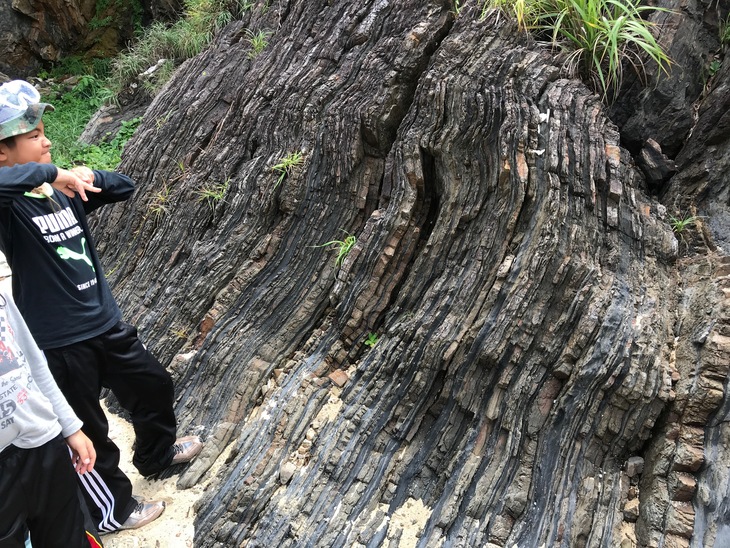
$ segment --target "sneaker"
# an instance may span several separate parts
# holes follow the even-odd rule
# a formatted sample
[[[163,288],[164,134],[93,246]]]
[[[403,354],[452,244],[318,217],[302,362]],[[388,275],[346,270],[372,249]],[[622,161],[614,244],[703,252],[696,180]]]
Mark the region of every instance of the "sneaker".
[[[163,512],[166,506],[164,501],[143,501],[138,503],[134,510],[118,530],[136,529],[148,524],[158,518]]]
[[[178,438],[173,446],[174,453],[172,458],[171,465],[186,463],[194,459],[201,451],[203,447],[203,444],[198,436],[188,436],[186,437]]]

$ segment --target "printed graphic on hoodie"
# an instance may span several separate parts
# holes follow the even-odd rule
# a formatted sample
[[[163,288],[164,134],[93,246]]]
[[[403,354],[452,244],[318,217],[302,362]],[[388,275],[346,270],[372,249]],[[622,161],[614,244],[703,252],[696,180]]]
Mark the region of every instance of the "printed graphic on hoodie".
[[[12,330],[5,318],[0,316],[0,429],[4,429],[14,423],[13,415],[19,405],[23,404],[28,399],[28,389],[32,380],[27,370],[24,366],[25,360],[22,352],[14,345],[6,343],[15,339]]]

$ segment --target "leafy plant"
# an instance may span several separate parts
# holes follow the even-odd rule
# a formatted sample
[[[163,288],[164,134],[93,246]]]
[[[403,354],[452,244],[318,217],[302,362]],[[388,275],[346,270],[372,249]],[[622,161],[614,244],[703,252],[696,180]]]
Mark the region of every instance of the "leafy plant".
[[[50,95],[42,100],[52,103],[57,110],[44,115],[46,131],[53,144],[53,162],[66,169],[79,164],[85,164],[97,169],[113,170],[119,165],[124,146],[139,125],[141,118],[137,118],[123,122],[120,129],[112,139],[105,139],[101,143],[92,145],[80,143],[78,139],[92,115],[110,96],[110,91],[104,84],[103,80],[87,74],[80,77],[77,84],[68,92],[59,87],[52,88]]]
[[[275,190],[283,180],[293,172],[293,170],[303,162],[303,153],[299,151],[288,154],[270,169],[280,174],[278,179],[274,187]]]
[[[715,59],[709,63],[709,73],[710,77],[714,76],[719,70],[721,67],[721,61],[717,59]]]
[[[347,236],[342,240],[333,240],[319,245],[311,246],[316,248],[332,246],[337,249],[337,255],[335,265],[339,267],[347,256],[356,242],[356,238],[344,231],[343,231]]]
[[[378,341],[378,337],[376,333],[369,332],[368,336],[364,342],[364,344],[372,348],[376,345]]]
[[[603,94],[604,99],[618,91],[622,82],[624,62],[630,64],[642,80],[646,75],[644,61],[645,57],[656,63],[662,72],[667,73],[671,61],[652,33],[653,24],[645,18],[652,12],[669,10],[658,7],[641,5],[640,0],[486,0],[481,14],[486,15],[490,8],[498,8],[516,19],[519,27],[532,33],[538,39],[548,39],[554,46],[562,49],[568,53],[565,66],[571,73],[579,74]]]
[[[700,217],[693,215],[676,217],[669,214],[670,224],[674,233],[678,240],[679,245],[684,245],[685,249],[689,249],[689,242],[687,233],[689,229],[695,227],[696,223],[700,220]]]
[[[248,52],[248,57],[252,59],[258,56],[265,48],[268,44],[268,37],[272,34],[268,31],[260,30],[255,33],[249,29],[246,30],[248,36],[247,40],[251,46],[251,51]]]
[[[696,216],[678,217],[670,216],[670,224],[674,233],[678,235],[682,235],[688,229],[695,226],[695,224],[700,218]]]

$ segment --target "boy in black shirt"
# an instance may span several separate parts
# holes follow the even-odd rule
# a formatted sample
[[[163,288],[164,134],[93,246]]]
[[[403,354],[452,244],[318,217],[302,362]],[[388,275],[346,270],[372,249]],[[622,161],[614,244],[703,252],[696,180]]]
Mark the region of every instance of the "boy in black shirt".
[[[131,482],[119,468],[119,450],[108,437],[108,422],[99,402],[101,387],[109,387],[131,416],[137,438],[133,463],[144,477],[155,474],[171,465],[190,461],[200,452],[203,443],[195,436],[176,439],[176,422],[173,409],[173,387],[170,375],[138,339],[136,327],[121,321],[121,312],[109,289],[86,220],[86,214],[101,206],[127,199],[134,190],[134,182],[122,174],[79,167],[69,172],[51,165],[50,141],[45,137],[42,114],[52,106],[38,102],[38,92],[27,82],[15,81],[0,85],[0,246],[13,272],[13,295],[36,341],[46,355],[50,369],[66,399],[84,424],[83,430],[93,442],[98,455],[94,472],[79,477],[91,512],[101,533],[139,527],[157,518],[164,509],[164,501],[138,502],[132,496]]]

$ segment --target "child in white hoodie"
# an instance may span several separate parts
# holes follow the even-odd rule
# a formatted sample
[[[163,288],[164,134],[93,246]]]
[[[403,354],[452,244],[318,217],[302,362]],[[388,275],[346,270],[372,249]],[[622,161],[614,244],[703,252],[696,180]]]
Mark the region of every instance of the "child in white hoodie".
[[[92,443],[80,429],[82,424],[71,409],[54,381],[43,354],[35,343],[11,296],[10,281],[0,281],[0,548],[20,548],[24,546],[26,531],[30,530],[33,548],[94,548],[102,546],[84,503],[74,471],[83,474],[93,469],[96,457]]]

